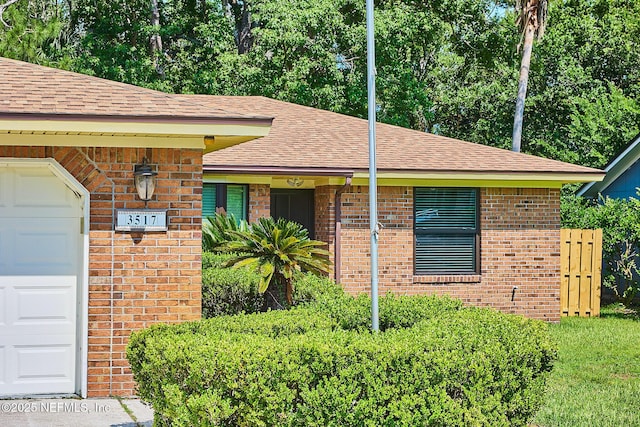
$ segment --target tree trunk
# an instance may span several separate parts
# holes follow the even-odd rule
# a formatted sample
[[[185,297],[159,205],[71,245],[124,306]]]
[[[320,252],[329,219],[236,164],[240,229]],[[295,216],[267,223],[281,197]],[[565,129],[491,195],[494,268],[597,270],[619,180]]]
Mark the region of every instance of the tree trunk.
[[[283,285],[281,281],[273,277],[267,289],[264,294],[264,302],[261,311],[265,312],[269,310],[283,310],[286,308],[285,305],[286,292]]]
[[[152,7],[151,24],[154,28],[154,34],[150,38],[150,46],[153,63],[154,67],[159,75],[164,76],[164,72],[159,62],[159,58],[163,51],[162,41],[161,37],[159,33],[160,23],[160,15],[158,5],[158,0],[152,0]]]
[[[524,42],[518,87],[518,90],[514,120],[512,146],[512,151],[516,152],[520,152],[521,148],[521,143],[523,123],[524,108],[528,82],[531,56],[535,30],[532,24],[530,22],[527,26],[524,37]]]
[[[223,0],[223,6],[228,17],[233,20],[235,28],[235,39],[239,55],[247,52],[251,49],[253,41],[252,31],[253,25],[251,14],[249,8],[249,1],[246,0],[241,2],[237,0]]]

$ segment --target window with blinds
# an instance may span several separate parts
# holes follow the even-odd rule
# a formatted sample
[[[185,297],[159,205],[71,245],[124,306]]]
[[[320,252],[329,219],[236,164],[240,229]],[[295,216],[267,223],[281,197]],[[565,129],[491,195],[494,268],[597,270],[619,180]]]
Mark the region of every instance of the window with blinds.
[[[225,212],[233,214],[237,220],[246,220],[248,212],[248,185],[234,185],[206,183],[203,185],[202,200],[202,214],[203,218],[214,215],[217,208],[223,208]]]
[[[415,268],[415,274],[469,274],[478,272],[477,252],[478,246],[478,189],[460,188],[415,188],[414,195]]]
[[[246,220],[248,208],[247,185],[226,185],[226,212],[229,214],[233,214],[237,220]]]
[[[209,184],[205,183],[203,186],[202,199],[202,213],[203,219],[214,215],[216,211],[217,201],[216,195],[217,191],[217,184]]]

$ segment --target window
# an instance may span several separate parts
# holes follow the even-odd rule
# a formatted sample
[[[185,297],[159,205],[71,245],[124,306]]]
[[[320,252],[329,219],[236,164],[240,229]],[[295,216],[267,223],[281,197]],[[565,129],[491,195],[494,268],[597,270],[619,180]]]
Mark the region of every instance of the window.
[[[226,212],[234,215],[237,220],[246,220],[248,215],[248,186],[244,185],[233,185],[205,183],[203,187],[202,202],[202,212],[203,218],[214,215],[217,208],[223,208]]]
[[[477,189],[461,188],[415,188],[414,195],[415,268],[415,273],[419,275],[446,274],[472,274],[478,272],[478,193]]]

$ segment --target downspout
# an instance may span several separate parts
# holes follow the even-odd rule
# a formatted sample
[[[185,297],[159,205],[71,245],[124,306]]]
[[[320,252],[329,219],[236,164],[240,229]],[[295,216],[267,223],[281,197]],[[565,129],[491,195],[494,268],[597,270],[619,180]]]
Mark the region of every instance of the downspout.
[[[334,264],[334,272],[335,282],[339,285],[341,277],[340,275],[341,271],[341,196],[351,185],[352,176],[347,176],[345,179],[345,184],[339,189],[337,191],[335,195],[335,233]]]

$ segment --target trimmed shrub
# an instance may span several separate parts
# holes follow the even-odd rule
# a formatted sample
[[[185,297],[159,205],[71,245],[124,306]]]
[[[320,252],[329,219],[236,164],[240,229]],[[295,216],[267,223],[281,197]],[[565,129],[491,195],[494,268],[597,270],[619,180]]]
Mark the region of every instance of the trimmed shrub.
[[[202,290],[202,314],[204,318],[242,313],[254,313],[259,311],[263,304],[263,298],[257,291],[257,285],[260,279],[258,274],[248,268],[223,268],[222,266],[230,256],[226,254],[203,253]]]
[[[264,304],[264,295],[258,292],[260,277],[253,269],[245,267],[233,268],[225,268],[224,265],[233,255],[221,253],[212,253],[204,252],[203,256],[202,299],[202,311],[204,319],[224,315],[232,315],[242,313],[255,313],[260,311]],[[343,289],[330,279],[325,277],[320,277],[307,273],[299,273],[294,276],[293,306],[322,299],[332,299],[344,295]]]
[[[158,425],[189,426],[411,426],[525,425],[541,405],[546,378],[555,357],[554,346],[549,340],[545,324],[488,309],[462,309],[451,299],[423,298],[399,298],[387,296],[381,299],[381,306],[394,307],[407,315],[389,316],[386,331],[375,334],[360,329],[365,320],[344,321],[337,306],[327,309],[319,303],[292,309],[251,315],[228,316],[178,325],[158,325],[132,334],[127,353],[142,398],[153,405]],[[359,298],[354,306],[365,305]]]
[[[440,315],[448,311],[462,309],[462,301],[445,296],[396,296],[390,293],[379,299],[379,329],[383,331],[393,328],[404,328],[413,326],[417,322]],[[319,310],[327,314],[338,323],[342,329],[363,331],[371,329],[371,300],[369,296],[362,294],[355,298],[343,294],[344,297],[330,295],[319,297],[315,306]]]

